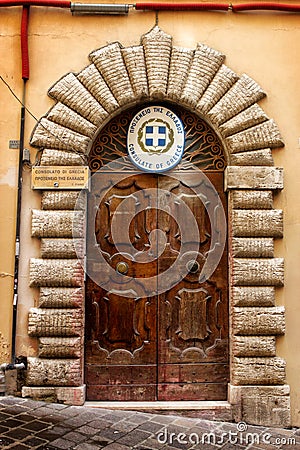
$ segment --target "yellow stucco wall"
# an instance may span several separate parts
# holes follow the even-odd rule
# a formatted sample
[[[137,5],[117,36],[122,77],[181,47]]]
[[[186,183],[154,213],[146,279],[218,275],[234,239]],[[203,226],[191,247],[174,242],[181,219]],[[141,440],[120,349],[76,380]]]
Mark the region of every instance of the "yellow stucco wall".
[[[285,140],[285,148],[273,152],[276,165],[284,167],[285,185],[284,191],[278,195],[275,206],[284,210],[284,240],[276,242],[276,256],[285,257],[285,287],[277,292],[277,304],[286,306],[286,335],[278,339],[278,354],[287,361],[287,382],[291,385],[292,416],[294,425],[300,426],[300,393],[299,384],[300,362],[300,298],[298,285],[300,261],[300,180],[298,172],[300,165],[300,131],[299,127],[300,93],[299,77],[300,69],[300,14],[266,13],[166,12],[160,12],[158,25],[166,32],[172,35],[176,45],[194,48],[197,42],[202,42],[226,55],[226,65],[239,74],[246,73],[257,81],[269,95],[260,104],[269,116],[275,119]],[[74,16],[67,10],[48,8],[31,7],[29,32],[30,78],[26,85],[26,106],[39,119],[54,104],[47,96],[47,90],[64,74],[81,70],[88,62],[87,56],[93,50],[116,40],[126,46],[139,44],[140,36],[151,29],[155,22],[155,12],[130,12],[128,16],[116,17],[110,16],[86,17]],[[0,99],[1,103],[0,126],[0,246],[1,250],[0,271],[0,363],[8,360],[11,329],[15,223],[18,150],[8,150],[8,140],[19,138],[20,106],[0,79]],[[34,342],[27,337],[27,310],[36,303],[37,293],[28,287],[28,259],[38,255],[38,243],[30,239],[30,208],[39,206],[39,195],[30,190],[30,173],[24,173],[24,184],[22,221],[18,339],[17,354],[34,354]],[[20,29],[21,7],[1,8],[0,67],[1,76],[7,81],[18,96],[22,97],[22,88],[19,33]],[[29,147],[30,134],[35,124],[34,118],[26,114],[25,147]],[[31,149],[33,161],[36,150]]]

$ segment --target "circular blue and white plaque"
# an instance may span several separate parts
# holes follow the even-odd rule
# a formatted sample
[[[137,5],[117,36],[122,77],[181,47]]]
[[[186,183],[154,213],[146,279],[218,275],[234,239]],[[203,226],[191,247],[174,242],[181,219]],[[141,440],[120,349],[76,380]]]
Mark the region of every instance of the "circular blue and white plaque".
[[[182,122],[174,112],[164,107],[151,105],[139,111],[132,120],[129,127],[127,137],[127,147],[129,156],[132,162],[140,169],[147,172],[165,172],[175,167],[181,160],[184,149],[184,130]]]

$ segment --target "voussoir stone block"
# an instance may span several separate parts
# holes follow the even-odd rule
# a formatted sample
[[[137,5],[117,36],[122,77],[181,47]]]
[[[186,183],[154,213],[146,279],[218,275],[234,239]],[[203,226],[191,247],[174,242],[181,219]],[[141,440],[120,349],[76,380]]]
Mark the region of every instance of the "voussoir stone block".
[[[236,385],[280,385],[285,383],[285,371],[286,363],[282,358],[276,357],[255,357],[257,358],[242,357],[238,358],[234,356],[232,364],[232,383]]]
[[[134,101],[134,95],[121,50],[121,45],[117,42],[108,45],[93,52],[89,55],[90,59],[98,69],[120,106]]]
[[[70,151],[86,154],[90,140],[90,138],[77,132],[71,130],[63,126],[51,121],[46,118],[42,118],[38,123],[35,128],[31,138],[30,143],[33,147],[49,148],[67,151]]]
[[[97,127],[93,124],[62,103],[58,102],[48,113],[47,118],[56,123],[79,133],[87,136],[92,138],[97,130]]]
[[[254,167],[232,166],[228,166],[225,171],[225,190],[238,189],[256,189],[261,190],[265,189],[270,190],[274,190],[283,189],[283,169],[278,167],[259,167],[261,166]]]
[[[81,309],[53,309],[31,308],[29,312],[28,325],[28,335],[34,337],[52,337],[57,336],[61,337],[66,336],[81,336],[83,332],[83,313]]]
[[[147,71],[149,92],[151,98],[162,98],[166,95],[168,82],[170,58],[172,47],[172,37],[164,32],[156,25],[150,32],[143,35],[141,41],[144,48],[145,58]]]
[[[245,286],[249,285],[258,286],[283,286],[284,280],[284,264],[282,258],[233,258],[233,284],[236,286]]]
[[[196,107],[199,100],[221,66],[226,56],[215,50],[210,48],[203,44],[198,44],[193,57],[185,85],[182,92],[181,99],[184,103]]]
[[[37,287],[46,286],[53,287],[79,287],[83,285],[84,281],[84,271],[80,262],[76,259],[38,259],[32,258],[30,261],[30,287]]]
[[[239,335],[280,335],[285,333],[285,309],[281,306],[277,306],[275,307],[234,307],[232,320],[233,326],[234,334]]]
[[[143,46],[131,46],[133,47],[123,48],[121,50],[127,69],[135,97],[138,99],[148,96],[148,84],[147,77],[145,60]]]
[[[282,147],[284,144],[278,128],[274,121],[271,119],[263,123],[233,135],[226,138],[226,142],[231,152],[234,153],[242,152],[269,147],[272,148]]]
[[[187,78],[189,69],[192,59],[194,52],[193,50],[179,47],[173,46],[171,56],[169,74],[167,93],[167,99],[178,100],[180,96]]]
[[[111,112],[117,109],[119,105],[103,78],[94,64],[91,64],[76,75],[78,79],[85,87],[96,99],[103,107],[106,111]]]
[[[200,99],[196,107],[196,111],[198,111],[203,114],[206,114],[223,96],[233,85],[239,78],[237,74],[226,66],[227,65],[222,64],[215,76]]]
[[[44,359],[28,357],[27,378],[27,384],[33,386],[78,386],[82,384],[82,377],[80,360],[76,359]]]
[[[261,88],[255,81],[248,76],[244,74],[240,78],[226,93],[213,108],[209,111],[208,115],[214,124],[219,125],[219,126],[250,106],[262,99],[265,95],[264,91]]]
[[[96,126],[99,127],[108,115],[107,111],[106,111],[76,77],[73,73],[69,73],[58,81],[48,92],[49,96],[59,101],[75,111]]]
[[[283,236],[283,214],[282,210],[247,210],[232,210],[232,234],[236,237],[276,237],[278,238]]]
[[[220,130],[223,136],[227,137],[259,124],[263,122],[268,120],[268,116],[262,109],[258,104],[254,104],[231,119],[220,126]]]

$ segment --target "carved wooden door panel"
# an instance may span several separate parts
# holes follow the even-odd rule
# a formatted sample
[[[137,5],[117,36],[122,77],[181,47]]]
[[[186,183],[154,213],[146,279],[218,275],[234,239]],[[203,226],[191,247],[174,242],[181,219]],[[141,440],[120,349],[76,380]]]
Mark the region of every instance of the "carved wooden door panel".
[[[163,400],[225,400],[229,373],[228,334],[227,251],[222,254],[216,269],[205,281],[202,271],[212,244],[212,226],[218,227],[217,210],[221,205],[213,207],[214,220],[212,224],[205,207],[209,203],[214,202],[214,197],[219,196],[224,206],[226,199],[223,190],[223,173],[205,173],[217,191],[211,190],[211,185],[196,174],[184,172],[179,181],[165,177],[159,179],[159,184],[176,197],[170,204],[170,215],[176,217],[177,222],[168,220],[165,213],[160,210],[158,227],[162,226],[167,233],[169,242],[168,251],[164,253],[158,261],[158,272],[164,271],[170,265],[172,258],[177,257],[181,247],[183,269],[187,268],[186,273],[174,287],[160,294],[158,304],[158,399]],[[185,220],[185,204],[193,213],[199,233],[198,252],[191,252],[189,248],[194,237],[190,231],[187,238],[183,239],[177,225]],[[219,231],[220,235],[213,243],[216,248],[224,237],[224,229]]]
[[[92,240],[87,243],[88,259],[88,272],[90,276],[87,281],[86,324],[87,333],[86,340],[86,362],[85,366],[87,390],[87,398],[95,400],[154,400],[156,396],[157,370],[157,296],[153,295],[153,290],[143,283],[145,277],[151,278],[157,274],[157,262],[154,260],[147,264],[138,261],[140,255],[152,245],[149,239],[151,230],[157,221],[157,210],[147,209],[137,212],[140,204],[138,193],[143,194],[145,188],[157,188],[157,178],[146,175],[128,175],[123,181],[117,182],[113,174],[106,176],[95,174],[92,178],[92,193],[89,205],[88,237],[96,233],[96,241],[103,258],[100,262]],[[130,277],[139,280],[136,287],[127,281]],[[125,200],[125,210],[119,209]],[[114,227],[114,220],[118,221]],[[97,277],[100,273],[99,283]],[[128,237],[126,243],[126,232]]]
[[[197,195],[203,187],[194,173],[185,172],[177,180],[166,175],[132,174],[120,179],[112,174],[104,180],[96,173],[92,178],[92,199],[89,203],[89,235],[96,233],[96,242],[88,242],[88,271],[86,312],[87,322],[85,375],[89,400],[225,400],[228,378],[228,312],[227,289],[227,257],[225,252],[210,278],[206,280],[201,274],[211,246],[212,227],[205,206],[205,195]],[[222,172],[211,172],[206,173],[225,203]],[[194,225],[199,232],[187,237],[180,225],[187,221],[187,207],[195,219]],[[100,263],[96,253],[101,252]]]

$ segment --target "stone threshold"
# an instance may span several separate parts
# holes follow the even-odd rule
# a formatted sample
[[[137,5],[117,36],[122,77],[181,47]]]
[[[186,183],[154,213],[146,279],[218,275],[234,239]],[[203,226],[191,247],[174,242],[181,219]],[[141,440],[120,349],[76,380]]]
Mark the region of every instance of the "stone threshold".
[[[232,421],[232,408],[229,402],[225,401],[164,401],[134,402],[130,401],[126,402],[112,401],[87,401],[83,404],[87,407],[114,410],[121,410],[145,412],[159,414],[171,414],[197,418],[198,417],[203,419],[214,420]]]

